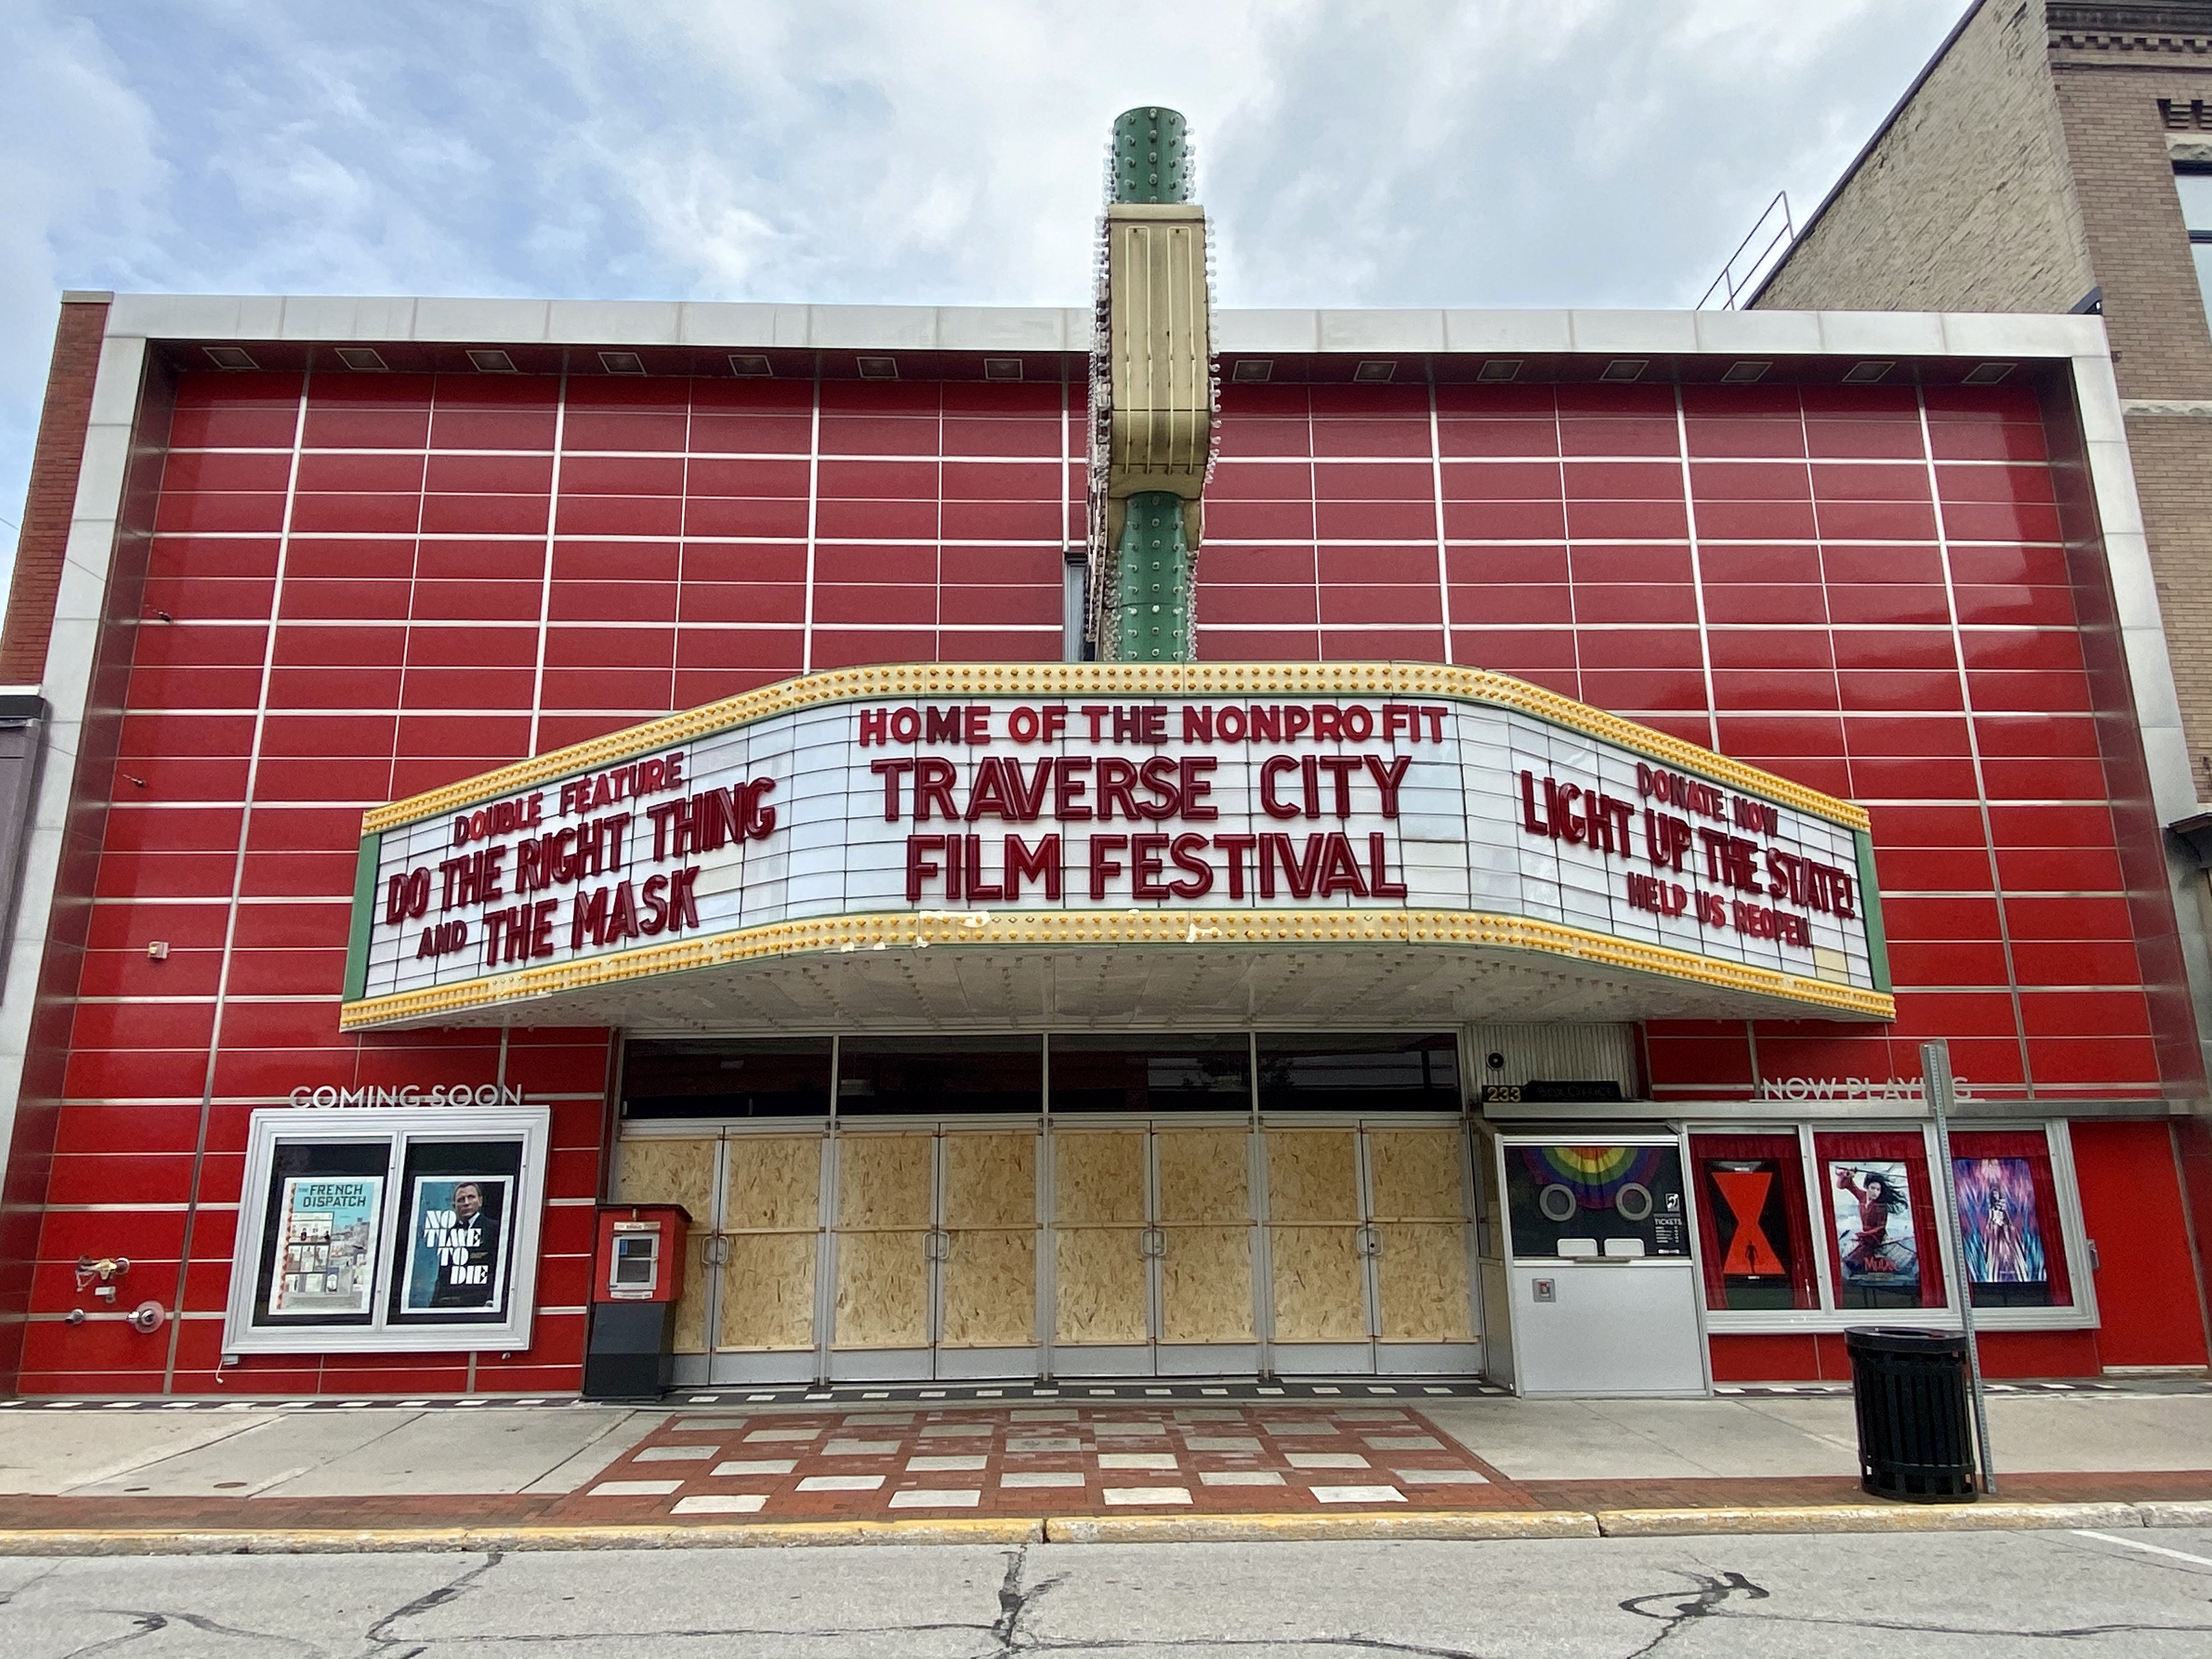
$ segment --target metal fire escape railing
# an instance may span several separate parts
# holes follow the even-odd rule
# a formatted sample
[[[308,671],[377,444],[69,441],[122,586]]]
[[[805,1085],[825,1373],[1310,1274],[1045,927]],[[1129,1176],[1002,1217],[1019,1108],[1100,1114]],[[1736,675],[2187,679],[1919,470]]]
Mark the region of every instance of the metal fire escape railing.
[[[1771,201],[1697,303],[1696,310],[1712,308],[1716,295],[1722,296],[1718,309],[1737,309],[1739,299],[1751,293],[1795,240],[1795,229],[1786,192],[1782,191]]]

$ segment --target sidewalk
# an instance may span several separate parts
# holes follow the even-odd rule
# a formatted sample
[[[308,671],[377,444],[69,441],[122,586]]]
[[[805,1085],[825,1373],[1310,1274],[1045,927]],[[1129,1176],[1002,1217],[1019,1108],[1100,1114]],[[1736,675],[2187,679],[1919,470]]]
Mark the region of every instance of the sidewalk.
[[[1881,1504],[1859,1492],[1849,1395],[1763,1391],[1706,1401],[1528,1401],[1506,1397],[1428,1398],[1385,1384],[1346,1383],[1336,1397],[1230,1398],[1231,1389],[1065,1387],[1059,1397],[1007,1401],[860,1399],[860,1391],[745,1406],[329,1402],[19,1403],[0,1412],[0,1550],[130,1547],[199,1534],[234,1548],[343,1547],[522,1547],[529,1543],[848,1540],[856,1536],[1536,1535],[1615,1532],[2059,1525],[2205,1524],[2212,1520],[2212,1389],[2200,1384],[1999,1398],[1990,1403],[2001,1501],[1950,1506]]]

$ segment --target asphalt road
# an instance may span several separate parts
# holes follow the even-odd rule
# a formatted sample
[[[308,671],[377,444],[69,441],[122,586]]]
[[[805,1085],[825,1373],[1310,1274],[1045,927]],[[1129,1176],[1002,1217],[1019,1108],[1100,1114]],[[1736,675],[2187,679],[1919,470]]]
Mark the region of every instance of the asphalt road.
[[[1665,1655],[1667,1659],[1850,1659],[2112,1653],[2142,1659],[2212,1654],[2212,1531],[2125,1532],[1449,1543],[818,1547],[769,1550],[0,1560],[0,1651],[12,1659],[117,1655],[131,1659],[1008,1659],[1027,1654],[1119,1659],[1547,1659]]]

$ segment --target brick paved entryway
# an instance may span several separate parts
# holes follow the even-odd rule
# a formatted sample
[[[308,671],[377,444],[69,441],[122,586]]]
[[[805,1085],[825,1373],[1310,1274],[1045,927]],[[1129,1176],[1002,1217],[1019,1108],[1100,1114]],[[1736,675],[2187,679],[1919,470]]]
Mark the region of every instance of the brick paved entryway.
[[[791,1520],[1108,1511],[1251,1512],[1394,1506],[1424,1509],[1517,1506],[1527,1500],[1410,1408],[1384,1406],[1205,1406],[1164,1403],[836,1410],[755,1416],[694,1414],[677,1417],[560,1507],[562,1519],[612,1519],[716,1515]]]

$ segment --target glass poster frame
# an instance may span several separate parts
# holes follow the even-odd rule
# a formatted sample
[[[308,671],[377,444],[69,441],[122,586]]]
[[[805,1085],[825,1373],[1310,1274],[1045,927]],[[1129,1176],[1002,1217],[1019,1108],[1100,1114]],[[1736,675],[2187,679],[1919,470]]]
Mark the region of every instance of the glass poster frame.
[[[1899,1322],[1956,1329],[1960,1318],[1952,1245],[1939,1209],[1941,1164],[1929,1123],[1889,1118],[1860,1123],[1838,1116],[1822,1120],[1686,1118],[1692,1160],[1703,1166],[1719,1147],[1733,1155],[1758,1139],[1796,1146],[1799,1155],[1788,1202],[1804,1210],[1813,1262],[1808,1292],[1795,1309],[1717,1306],[1716,1233],[1700,1189],[1701,1244],[1709,1283],[1707,1323],[1715,1334],[1767,1334],[1837,1333],[1859,1324]],[[2094,1275],[2085,1269],[2088,1249],[2065,1120],[1990,1118],[1953,1125],[1954,1157],[1958,1164],[1997,1163],[2009,1177],[2011,1164],[2024,1161],[2033,1185],[2035,1237],[2047,1276],[2039,1280],[2023,1267],[1991,1268],[1979,1261],[1974,1233],[2002,1234],[1967,1181],[1960,1188],[1965,1276],[1973,1289],[1977,1327],[1984,1331],[2058,1331],[2094,1328],[2100,1323]],[[1863,1172],[1885,1164],[1903,1164],[1904,1216],[1885,1204],[1875,1249],[1896,1262],[1894,1244],[1911,1233],[1917,1286],[1909,1292],[1896,1273],[1875,1279],[1845,1261],[1866,1239],[1867,1196],[1882,1197]],[[2009,1182],[2006,1223],[2016,1237],[1997,1251],[2002,1262],[2012,1249],[2033,1265],[2017,1179]],[[1838,1173],[1851,1174],[1856,1192],[1837,1185]]]
[[[544,1106],[493,1109],[301,1109],[256,1110],[251,1121],[240,1234],[234,1249],[224,1333],[224,1352],[441,1352],[526,1349],[531,1341],[550,1115]]]

